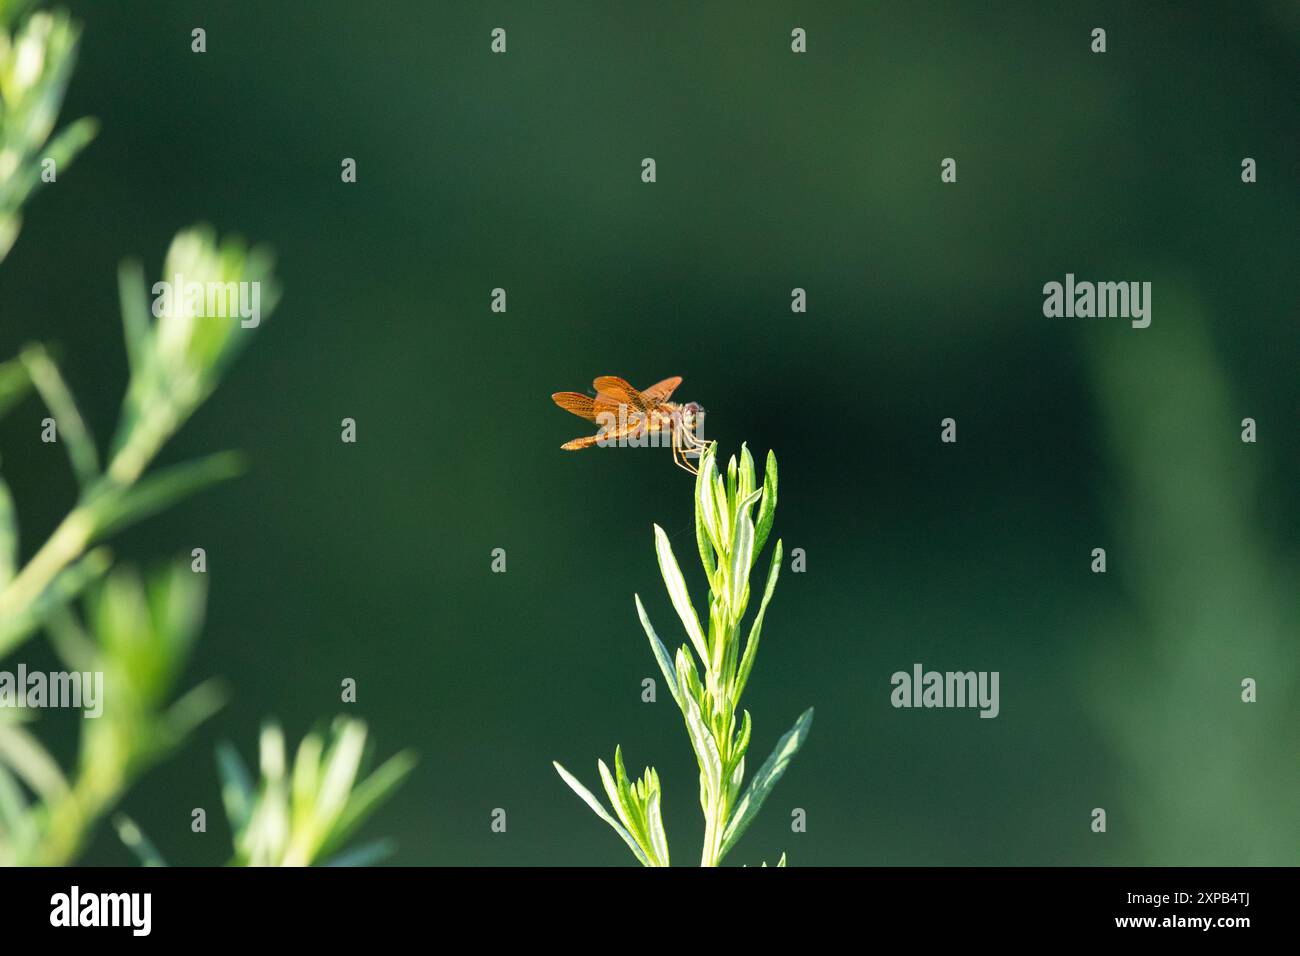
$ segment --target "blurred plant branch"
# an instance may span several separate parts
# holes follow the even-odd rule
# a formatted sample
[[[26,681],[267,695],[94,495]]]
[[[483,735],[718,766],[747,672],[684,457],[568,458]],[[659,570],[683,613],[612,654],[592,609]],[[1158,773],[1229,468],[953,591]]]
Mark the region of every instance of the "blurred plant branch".
[[[80,487],[77,503],[30,559],[21,564],[17,513],[11,493],[0,475],[0,657],[44,625],[65,665],[88,678],[101,673],[112,699],[83,725],[75,774],[69,781],[54,758],[9,709],[0,710],[0,864],[63,865],[75,860],[97,823],[115,806],[139,775],[173,749],[221,706],[222,696],[210,681],[167,703],[202,624],[206,592],[203,577],[181,562],[145,580],[129,568],[112,570],[109,552],[92,544],[240,471],[239,459],[227,452],[149,473],[154,458],[212,392],[262,316],[273,310],[279,295],[269,253],[199,227],[178,233],[165,256],[163,275],[187,283],[165,310],[151,305],[141,265],[124,262],[119,272],[119,295],[131,376],[106,466],[59,366],[42,345],[28,345],[16,359],[0,363],[0,417],[35,390],[46,405]],[[291,781],[286,781],[282,733],[269,726],[262,736],[262,782],[255,792],[233,748],[220,751],[224,798],[235,836],[237,864],[307,865],[341,851],[343,842],[402,781],[414,764],[410,753],[398,754],[358,784],[367,730],[359,720],[340,720],[327,735],[309,734],[299,747]],[[20,208],[43,179],[51,159],[56,171],[94,136],[94,121],[80,120],[49,141],[75,59],[78,29],[63,12],[24,18],[27,0],[0,0],[0,262],[21,229]],[[190,289],[255,289],[258,314],[251,327],[229,315],[212,315],[186,292]],[[162,859],[136,823],[121,815],[115,820],[120,838],[148,864]],[[387,845],[369,845],[331,862],[363,864],[385,855]],[[84,622],[69,606],[84,593]]]
[[[300,743],[291,769],[287,761],[283,731],[273,722],[263,727],[260,740],[260,781],[256,786],[236,750],[226,743],[217,751],[223,800],[234,837],[233,865],[254,866],[365,865],[381,860],[392,852],[389,841],[375,841],[343,853],[343,844],[362,822],[397,789],[416,764],[411,751],[398,753],[362,779],[358,779],[366,762],[367,729],[363,721],[339,717],[325,733],[311,732]]]
[[[6,257],[21,229],[21,207],[52,170],[56,176],[95,136],[98,124],[90,118],[76,121],[51,138],[76,58],[79,29],[64,12],[38,13],[19,21],[29,3],[0,0],[0,263]]]
[[[218,710],[224,697],[213,682],[205,682],[169,704],[172,692],[201,628],[206,594],[205,579],[179,562],[143,580],[133,569],[118,568],[87,590],[84,620],[64,607],[51,613],[48,626],[56,650],[66,667],[87,676],[102,672],[104,692],[112,697],[99,716],[83,720],[75,778],[70,782],[35,737],[11,715],[0,719],[0,865],[66,865],[75,859],[96,823],[114,806],[136,778],[182,742],[194,728]],[[34,796],[29,800],[19,784],[21,780]]]
[[[1107,642],[1090,659],[1097,718],[1129,765],[1122,789],[1133,821],[1133,865],[1286,865],[1294,862],[1294,844],[1278,836],[1295,830],[1295,811],[1278,795],[1300,793],[1300,676],[1294,628],[1298,610],[1294,557],[1279,552],[1257,510],[1270,444],[1242,442],[1240,432],[1246,410],[1216,355],[1203,310],[1181,290],[1166,295],[1171,322],[1161,341],[1107,341],[1094,347],[1092,367],[1114,468],[1125,494],[1114,513],[1113,532],[1123,558],[1115,567],[1132,599],[1132,611],[1117,610],[1106,630],[1129,637],[1125,643]],[[1250,677],[1259,683],[1259,702],[1243,703],[1241,680]]]
[[[18,564],[18,528],[11,498],[0,479],[0,656],[11,651],[41,625],[48,614],[74,596],[109,564],[106,553],[88,550],[95,542],[204,488],[240,473],[239,458],[223,452],[146,475],[150,463],[217,385],[222,373],[253,331],[228,318],[204,318],[188,307],[173,315],[153,318],[141,268],[128,262],[120,271],[119,280],[131,375],[108,465],[101,470],[99,453],[70,390],[48,352],[39,345],[28,346],[16,361],[0,365],[0,412],[13,405],[29,384],[39,393],[51,413],[81,487],[80,497],[71,511],[25,565]],[[219,244],[210,230],[201,227],[179,233],[166,255],[164,275],[182,275],[197,283],[257,283],[270,291],[262,300],[267,311],[274,307],[277,298],[269,255],[231,239]]]

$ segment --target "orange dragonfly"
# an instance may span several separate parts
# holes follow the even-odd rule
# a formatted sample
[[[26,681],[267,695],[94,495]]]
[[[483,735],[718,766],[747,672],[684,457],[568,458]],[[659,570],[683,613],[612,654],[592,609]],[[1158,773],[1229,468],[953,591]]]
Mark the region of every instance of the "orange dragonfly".
[[[577,392],[556,392],[551,397],[558,406],[601,427],[596,435],[580,437],[561,445],[563,450],[579,450],[598,445],[662,445],[666,436],[673,449],[674,463],[693,474],[699,470],[688,458],[697,458],[706,444],[696,433],[702,422],[703,407],[696,403],[674,403],[669,400],[683,379],[679,375],[665,379],[640,392],[625,380],[614,376],[602,376],[594,380],[595,397]]]

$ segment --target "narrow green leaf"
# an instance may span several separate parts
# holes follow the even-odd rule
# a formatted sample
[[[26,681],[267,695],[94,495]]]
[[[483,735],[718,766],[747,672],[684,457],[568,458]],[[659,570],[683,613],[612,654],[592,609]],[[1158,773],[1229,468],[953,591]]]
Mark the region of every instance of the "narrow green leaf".
[[[661,527],[656,524],[654,528],[656,551],[661,572],[672,603],[696,651],[702,660],[707,661],[709,657],[701,625],[694,609],[682,574],[673,552],[667,536]]]
[[[695,480],[694,524],[698,551],[709,582],[712,584],[716,570],[713,545],[710,531],[706,525],[706,517],[704,509],[704,500],[701,496],[701,488],[705,486],[703,476],[707,474],[707,469],[701,461]],[[710,453],[706,451],[706,456]]]
[[[748,575],[750,571],[755,529],[753,524],[746,512],[740,511],[736,517],[735,538],[731,556],[729,605],[734,619],[738,621],[743,614],[747,603],[748,593]]]
[[[683,696],[687,703],[685,716],[688,730],[701,772],[710,795],[714,797],[720,794],[723,774],[722,762],[716,741],[707,727],[697,703],[683,688]]]
[[[0,262],[1,264],[13,247],[21,230],[22,222],[22,216],[16,211],[6,212],[0,209]]]
[[[27,798],[16,778],[4,765],[0,763],[0,834],[4,835],[5,839],[17,843],[25,843],[36,834],[36,820],[28,811],[28,803]]]
[[[69,607],[62,607],[54,610],[47,618],[45,626],[52,645],[60,659],[69,670],[80,671],[95,671],[100,662],[100,653],[93,639],[86,631],[77,615]]]
[[[226,703],[228,696],[221,683],[215,680],[208,680],[189,690],[167,708],[163,722],[166,729],[166,746],[177,746],[199,726],[217,713]]]
[[[353,849],[338,855],[321,864],[325,867],[368,867],[387,859],[395,852],[396,847],[393,841],[388,839],[378,839],[363,844]]]
[[[557,762],[552,763],[561,777],[569,786],[597,815],[614,829],[629,847],[639,862],[645,866],[650,866],[650,862],[641,848],[622,824],[606,811],[593,794]]]
[[[777,501],[777,462],[774,454],[770,449],[767,457],[762,497],[755,525],[755,542],[753,552],[755,559],[762,551],[772,527]]]
[[[166,863],[157,848],[148,838],[134,820],[122,813],[118,813],[113,818],[113,824],[122,842],[140,861],[144,867],[165,867]]]
[[[12,617],[0,619],[0,657],[19,644],[43,624],[50,614],[74,600],[90,583],[104,574],[112,564],[108,549],[100,548],[92,551],[79,561],[62,571],[37,598],[28,605],[25,610]]]
[[[679,682],[679,692],[684,700],[688,698],[696,702],[697,706],[702,699],[703,689],[696,672],[694,662],[686,645],[682,645],[678,650],[676,660],[676,671]]]
[[[742,759],[747,752],[752,732],[752,721],[750,713],[747,709],[743,711],[741,726],[732,750],[732,760],[733,764]]]
[[[343,723],[323,759],[323,767],[314,807],[314,814],[327,832],[333,828],[349,799],[359,772],[367,733],[365,724],[359,720],[349,720]]]
[[[42,346],[32,345],[24,349],[20,357],[27,369],[30,378],[57,423],[58,431],[77,479],[83,489],[89,488],[100,475],[99,455],[74,399],[58,368]]]
[[[650,845],[647,821],[644,818],[642,809],[634,794],[622,759],[621,746],[617,746],[615,756],[615,774],[611,774],[609,767],[602,760],[598,760],[598,770],[611,804],[620,820],[647,857],[647,865],[654,865],[653,852]]]
[[[735,504],[738,499],[738,468],[736,456],[732,455],[728,461],[726,485],[727,512],[735,514]]]
[[[696,498],[697,542],[699,525],[702,523],[711,548],[721,554],[723,553],[721,527],[721,517],[718,513],[716,499],[714,495],[714,479],[716,475],[716,445],[710,445],[706,450],[696,478]],[[704,557],[705,548],[701,543],[700,547],[702,560],[707,570],[713,566],[713,556]]]
[[[755,475],[753,458],[746,444],[742,442],[739,479],[738,495],[741,500],[748,499],[755,490]]]
[[[791,760],[806,740],[813,717],[813,709],[809,708],[798,719],[793,728],[780,739],[771,754],[755,775],[746,791],[734,808],[732,816],[725,830],[721,848],[718,857],[719,861],[730,850],[756,817],[764,801],[786,770]]]
[[[319,732],[307,733],[300,742],[294,759],[290,789],[291,812],[294,817],[304,818],[310,814],[320,782],[321,762],[325,744],[324,737]]]
[[[759,610],[751,627],[737,675],[733,699],[738,704],[745,688],[755,660],[766,610],[773,595],[780,571],[783,552],[782,541],[778,539],[771,558],[769,572]]]
[[[625,804],[617,782],[603,759],[598,759],[598,774],[600,778],[610,805],[624,826],[640,846],[641,842],[634,820],[634,815],[629,807]]]
[[[415,754],[410,751],[402,751],[392,756],[354,788],[343,811],[340,815],[329,836],[320,849],[321,854],[330,853],[344,842],[377,808],[391,797],[413,770],[417,762]]]
[[[123,323],[129,367],[133,378],[143,372],[150,350],[150,338],[152,334],[151,310],[143,265],[137,260],[126,260],[119,265],[118,274],[119,302]]]
[[[52,137],[42,151],[42,159],[55,159],[55,168],[61,173],[70,165],[75,158],[98,134],[99,124],[95,118],[83,117],[71,123]]]
[[[734,798],[735,794],[739,793],[744,781],[744,776],[746,764],[745,757],[740,757],[733,766],[727,782],[727,793],[729,796],[729,800]]]
[[[153,515],[213,485],[239,476],[243,471],[242,459],[236,453],[222,452],[162,470],[144,479],[138,484],[124,491],[101,496],[88,503],[97,535],[102,537]]]
[[[33,0],[0,0],[0,27],[12,27],[31,4]]]
[[[14,405],[25,397],[31,389],[32,384],[26,368],[20,359],[15,358],[11,360],[0,363],[0,419]]]
[[[669,850],[666,834],[661,815],[661,790],[657,787],[650,792],[648,797],[646,814],[648,822],[650,844],[657,865],[664,867],[670,866]]]
[[[247,767],[235,748],[229,742],[220,742],[216,751],[218,770],[221,783],[221,795],[227,817],[234,833],[238,834],[247,827],[255,800],[252,779]]]
[[[19,555],[19,542],[16,509],[8,486],[0,474],[0,592],[12,580],[17,570]]]
[[[634,595],[638,615],[650,643],[654,655],[674,700],[680,709],[683,708],[676,672],[671,658],[665,646],[658,637],[652,626],[642,603],[638,595]]]
[[[734,513],[729,506],[726,483],[722,475],[714,471],[713,489],[714,505],[718,515],[718,530],[721,545],[720,552],[726,555],[730,554],[733,530],[732,521]]]
[[[58,765],[37,739],[24,728],[10,720],[0,720],[0,762],[5,764],[47,804],[52,804],[69,795],[69,785]]]
[[[643,815],[641,806],[633,792],[621,752],[621,745],[617,745],[615,755],[616,781],[619,801],[628,811],[629,827],[645,849],[648,842],[648,827]]]

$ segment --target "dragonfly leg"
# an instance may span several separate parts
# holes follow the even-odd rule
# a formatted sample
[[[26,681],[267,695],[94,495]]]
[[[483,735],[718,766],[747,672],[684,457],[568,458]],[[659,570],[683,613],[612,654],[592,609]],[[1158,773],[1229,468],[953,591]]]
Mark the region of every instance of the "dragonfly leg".
[[[698,473],[698,469],[691,464],[686,458],[683,446],[683,435],[680,430],[674,429],[672,444],[674,460],[675,464],[694,475]]]

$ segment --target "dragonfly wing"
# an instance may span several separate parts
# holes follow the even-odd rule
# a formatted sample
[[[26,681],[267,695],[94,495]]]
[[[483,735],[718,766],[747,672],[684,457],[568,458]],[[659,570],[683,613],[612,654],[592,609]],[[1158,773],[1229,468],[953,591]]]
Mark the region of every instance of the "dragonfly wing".
[[[620,404],[626,405],[631,413],[645,414],[647,410],[646,403],[641,394],[625,380],[615,376],[603,376],[593,380],[593,386],[597,393],[596,406],[603,404],[616,406]]]
[[[642,391],[641,394],[646,405],[652,407],[667,401],[682,381],[681,376],[675,376],[663,380]]]
[[[593,422],[596,420],[596,412],[594,406],[594,400],[591,396],[574,392],[557,392],[551,396],[554,402],[560,407],[580,417]]]

